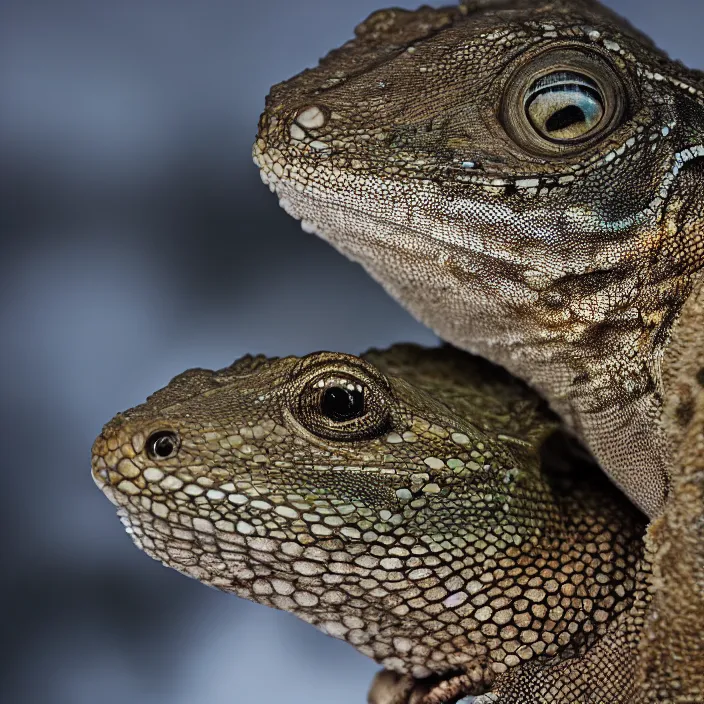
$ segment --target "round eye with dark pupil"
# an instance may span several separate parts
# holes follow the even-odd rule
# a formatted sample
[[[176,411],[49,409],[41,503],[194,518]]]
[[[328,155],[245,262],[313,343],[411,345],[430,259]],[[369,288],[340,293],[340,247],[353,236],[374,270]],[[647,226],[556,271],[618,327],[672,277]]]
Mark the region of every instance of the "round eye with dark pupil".
[[[148,438],[146,446],[148,455],[153,459],[168,459],[176,454],[178,447],[178,436],[173,431],[160,431],[153,434]]]
[[[527,92],[525,100],[525,109],[530,122],[535,130],[544,137],[559,141],[571,141],[585,136],[601,123],[605,113],[605,109],[598,85],[584,75],[566,71],[558,71],[544,76],[533,83]]]
[[[322,395],[321,402],[321,410],[322,414],[331,420],[338,422],[348,421],[363,416],[365,412],[364,396],[363,391],[336,386],[325,389]]]

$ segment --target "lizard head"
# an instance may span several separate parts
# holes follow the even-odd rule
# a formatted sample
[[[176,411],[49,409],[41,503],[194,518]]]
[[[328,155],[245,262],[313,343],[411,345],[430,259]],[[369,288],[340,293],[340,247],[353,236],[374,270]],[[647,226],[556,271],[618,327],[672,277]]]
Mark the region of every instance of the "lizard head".
[[[640,506],[655,514],[667,492],[669,449],[657,426],[662,396],[661,362],[678,315],[704,262],[700,225],[704,182],[704,89],[701,75],[667,59],[652,42],[599,3],[586,0],[516,2],[498,0],[437,9],[388,10],[375,13],[357,28],[355,38],[323,59],[319,66],[271,88],[253,152],[264,179],[290,214],[367,269],[396,298],[449,342],[497,361],[538,388],[585,441],[614,478]]]
[[[344,639],[388,667],[422,677],[470,669],[482,684],[531,655],[556,653],[579,631],[582,637],[603,627],[605,608],[616,609],[628,592],[614,593],[627,563],[603,568],[617,577],[600,576],[599,556],[589,555],[588,578],[577,564],[586,553],[583,541],[614,542],[616,553],[626,559],[625,531],[613,528],[627,510],[588,525],[562,555],[555,547],[571,530],[540,467],[538,448],[556,426],[524,386],[453,350],[423,351],[405,346],[385,353],[370,353],[369,361],[344,354],[320,353],[301,358],[248,357],[221,371],[191,370],[179,376],[143,404],[113,418],[93,446],[93,478],[118,510],[135,543],[152,557],[202,582],[273,607],[290,611],[331,635]],[[540,558],[545,586],[530,565]],[[535,632],[523,642],[517,640],[521,627]]]

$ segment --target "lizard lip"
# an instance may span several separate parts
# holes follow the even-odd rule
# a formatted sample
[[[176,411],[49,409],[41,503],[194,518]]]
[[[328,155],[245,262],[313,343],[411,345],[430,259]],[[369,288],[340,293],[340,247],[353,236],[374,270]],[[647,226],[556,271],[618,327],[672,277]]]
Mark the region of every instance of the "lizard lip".
[[[103,457],[99,454],[93,454],[91,464],[92,470],[91,474],[94,482],[101,490],[104,490],[106,486],[110,486],[111,482],[109,472],[109,468]]]
[[[117,491],[110,483],[107,470],[93,471],[93,478],[95,483],[110,502],[115,506],[119,508],[123,508],[124,504],[120,501],[118,497],[122,496],[121,492]]]
[[[91,475],[95,484],[112,504],[118,508],[124,506],[119,498],[123,495],[115,486],[110,473],[112,468],[106,461],[100,452],[93,454],[91,464]]]
[[[93,472],[93,478],[95,482],[98,486],[102,488],[103,484],[107,484],[109,481],[109,474],[107,468],[96,468]]]
[[[94,453],[92,457],[91,466],[91,475],[95,484],[109,499],[113,503],[117,505],[114,495],[114,488],[112,479],[110,473],[111,468],[105,460],[101,453]]]

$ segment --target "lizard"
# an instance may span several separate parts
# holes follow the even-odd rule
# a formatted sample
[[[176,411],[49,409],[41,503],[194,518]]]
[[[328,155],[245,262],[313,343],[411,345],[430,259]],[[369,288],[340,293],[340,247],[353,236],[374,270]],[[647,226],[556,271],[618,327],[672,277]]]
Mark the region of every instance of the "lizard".
[[[252,153],[263,178],[287,212],[363,267],[401,303],[448,342],[498,363],[539,390],[594,454],[609,476],[652,518],[662,513],[670,486],[674,436],[663,416],[664,399],[676,391],[674,378],[684,339],[702,350],[702,306],[684,306],[702,294],[704,254],[704,82],[702,74],[670,59],[632,25],[594,0],[466,0],[453,7],[377,11],[356,28],[356,37],[324,58],[319,65],[271,88]]]
[[[593,0],[467,0],[454,7],[377,11],[357,28],[355,38],[323,59],[319,66],[271,88],[252,154],[262,176],[286,211],[362,266],[399,301],[446,340],[499,363],[537,388],[594,454],[613,480],[654,520],[647,537],[654,566],[654,601],[641,645],[640,686],[646,701],[694,701],[687,691],[701,691],[704,674],[704,642],[694,626],[704,614],[704,588],[702,452],[704,353],[701,329],[704,312],[702,213],[704,105],[702,73],[672,60],[622,18]]]
[[[386,667],[369,694],[373,704],[440,704],[478,693],[482,703],[628,702],[634,693],[639,635],[649,606],[648,561],[643,542],[646,519],[573,444],[541,397],[500,368],[448,346],[428,349],[399,344],[386,351],[372,350],[361,357],[328,352],[288,358],[245,357],[220,371],[193,369],[180,374],[143,404],[115,416],[95,440],[92,457],[92,478],[112,503],[136,545],[161,563],[214,587],[294,614],[334,637],[341,638]]]

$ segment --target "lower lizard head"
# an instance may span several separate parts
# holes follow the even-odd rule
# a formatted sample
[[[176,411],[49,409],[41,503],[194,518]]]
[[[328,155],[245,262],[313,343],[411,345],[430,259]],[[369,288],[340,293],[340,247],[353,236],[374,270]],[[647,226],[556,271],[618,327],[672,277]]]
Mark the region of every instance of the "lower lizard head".
[[[555,653],[572,641],[596,632],[626,595],[628,531],[609,521],[590,523],[563,553],[558,543],[574,531],[563,518],[552,486],[540,468],[538,448],[554,427],[535,396],[496,369],[451,350],[422,351],[404,346],[385,353],[370,353],[367,360],[342,354],[320,353],[301,358],[268,359],[247,357],[220,371],[192,370],[179,376],[143,404],[113,418],[93,446],[93,478],[118,510],[135,543],[152,557],[207,584],[294,614],[392,668],[418,677],[467,670],[481,683],[534,655]],[[606,568],[595,555],[577,569],[587,542],[611,542],[620,566]]]

